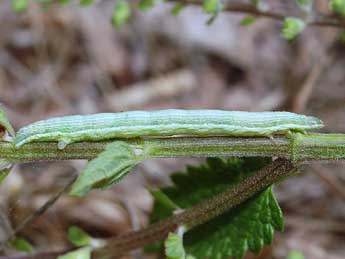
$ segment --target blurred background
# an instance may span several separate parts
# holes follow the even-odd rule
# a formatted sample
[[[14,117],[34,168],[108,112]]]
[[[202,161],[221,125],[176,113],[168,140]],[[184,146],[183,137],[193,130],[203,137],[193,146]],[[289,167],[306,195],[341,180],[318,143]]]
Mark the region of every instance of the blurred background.
[[[308,27],[296,41],[289,43],[280,36],[282,22],[263,19],[259,19],[250,27],[239,25],[244,15],[227,13],[221,14],[210,27],[205,24],[208,18],[199,7],[187,7],[178,17],[170,16],[171,4],[162,4],[145,13],[135,10],[130,23],[118,29],[113,28],[110,21],[114,0],[103,0],[90,7],[81,8],[74,4],[63,7],[54,5],[45,10],[33,3],[25,14],[16,14],[12,12],[9,1],[0,1],[0,101],[7,109],[9,118],[16,129],[37,120],[63,115],[171,108],[197,109],[202,108],[255,111],[286,110],[320,117],[326,125],[322,132],[345,133],[345,45],[338,41],[339,29],[325,27]],[[146,188],[169,184],[169,173],[184,169],[186,164],[198,164],[202,159],[157,159],[144,162],[119,184],[104,192],[94,191],[84,199],[74,199],[64,195],[47,212],[21,231],[19,235],[30,241],[38,251],[62,250],[71,245],[66,238],[68,226],[77,225],[96,237],[114,236],[146,226],[152,205],[152,199]],[[306,258],[345,259],[345,163],[338,162],[333,164],[315,163],[305,166],[301,174],[286,181],[275,189],[286,219],[285,232],[276,234],[272,246],[265,248],[261,256],[249,255],[245,258],[285,258],[290,251],[296,249],[302,251]],[[17,165],[0,189],[0,240],[4,240],[13,228],[22,222],[24,218],[33,213],[62,188],[84,167],[85,161],[54,162]],[[266,1],[274,9],[293,14],[297,12],[294,1]],[[327,10],[327,1],[315,1],[318,10]],[[138,251],[125,258],[150,258]],[[8,250],[6,254],[14,253]]]

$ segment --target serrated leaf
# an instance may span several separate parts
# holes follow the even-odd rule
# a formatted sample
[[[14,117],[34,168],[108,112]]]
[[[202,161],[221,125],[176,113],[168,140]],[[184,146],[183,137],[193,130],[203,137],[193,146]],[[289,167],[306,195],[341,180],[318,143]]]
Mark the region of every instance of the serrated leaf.
[[[117,182],[123,178],[136,164],[140,162],[142,156],[136,156],[135,151],[128,143],[120,141],[116,141],[107,145],[104,151],[99,154],[98,157],[90,161],[82,172],[76,181],[73,185],[70,194],[74,196],[81,197],[94,188],[99,188],[104,189]]]
[[[90,5],[95,2],[94,1],[94,0],[80,0],[80,5],[85,7]]]
[[[15,134],[15,132],[12,126],[9,121],[6,113],[4,109],[0,106],[0,139],[6,132],[6,131],[12,135],[13,137]]]
[[[287,258],[285,259],[303,259],[305,258],[302,252],[297,250],[293,250],[289,252]]]
[[[154,7],[156,3],[156,0],[140,0],[139,5],[139,9],[144,11],[147,10],[148,10]]]
[[[256,21],[256,17],[251,16],[247,16],[241,20],[240,24],[243,26],[247,26],[251,25]]]
[[[333,0],[329,1],[329,7],[331,11],[340,15],[344,17],[345,17],[345,0]]]
[[[75,226],[73,226],[68,229],[68,240],[76,246],[79,247],[90,245],[91,241],[92,241],[92,237],[88,235],[85,231]]]
[[[12,0],[12,9],[16,12],[18,13],[26,11],[29,3],[29,0]]]
[[[84,247],[79,249],[78,249],[74,251],[70,252],[58,257],[57,259],[91,259],[91,248],[89,247]]]
[[[16,238],[10,241],[9,240],[9,245],[16,250],[21,252],[28,253],[32,253],[34,250],[33,246],[26,240],[22,238]]]
[[[295,0],[300,9],[306,12],[310,12],[312,10],[313,0]]]
[[[283,220],[282,213],[272,191],[272,188],[269,188],[239,206],[216,218],[206,223],[187,232],[184,236],[184,246],[187,253],[192,255],[198,259],[211,258],[213,259],[242,258],[248,249],[256,253],[262,250],[263,246],[272,242],[274,230],[282,230],[283,226]],[[206,199],[231,188],[269,163],[269,159],[255,158],[236,159],[222,160],[218,158],[208,159],[207,163],[198,167],[188,167],[186,173],[176,173],[171,176],[174,186],[165,187],[160,190],[173,201],[179,208],[188,208]],[[155,200],[154,208],[150,218],[152,223],[173,214],[173,210],[168,208]]]
[[[301,19],[293,17],[289,17],[285,19],[282,32],[282,36],[286,39],[291,41],[292,40],[296,38],[304,29],[306,26],[305,21]]]
[[[186,258],[186,254],[183,245],[183,237],[175,233],[169,233],[168,238],[166,239],[164,243],[165,247],[165,254],[167,258],[168,259],[184,259]]]
[[[124,0],[120,0],[115,6],[112,16],[112,22],[114,26],[119,27],[126,23],[129,19],[131,15],[131,10],[129,4]]]
[[[171,10],[171,14],[175,16],[179,15],[181,12],[186,6],[186,4],[180,3],[176,3],[172,9]]]

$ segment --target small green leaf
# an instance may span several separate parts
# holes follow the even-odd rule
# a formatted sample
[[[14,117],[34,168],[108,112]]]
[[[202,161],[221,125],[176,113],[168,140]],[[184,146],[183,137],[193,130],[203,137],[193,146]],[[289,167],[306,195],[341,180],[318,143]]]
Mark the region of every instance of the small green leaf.
[[[112,22],[114,26],[119,27],[126,23],[129,19],[131,15],[131,10],[129,4],[124,0],[120,0],[115,6],[112,16]]]
[[[220,12],[222,5],[221,0],[203,0],[203,8],[206,13],[211,14],[215,14]]]
[[[331,11],[340,15],[344,17],[345,17],[345,0],[331,0],[329,3],[329,7]]]
[[[84,247],[79,249],[78,249],[74,251],[70,252],[58,257],[57,259],[91,259],[91,248],[89,247]]]
[[[300,9],[306,12],[310,12],[312,10],[313,0],[295,0]]]
[[[183,245],[183,237],[175,233],[169,233],[168,237],[165,241],[164,243],[165,247],[165,252],[167,259],[184,259],[186,258],[186,254]]]
[[[282,32],[282,36],[286,39],[290,41],[296,38],[304,29],[306,25],[305,23],[306,22],[301,19],[293,17],[289,17],[285,19]]]
[[[106,146],[105,150],[98,155],[98,157],[90,161],[80,175],[72,187],[70,194],[74,196],[82,197],[93,188],[99,188],[104,189],[117,182],[131,170],[136,164],[140,162],[143,157],[135,154],[135,150],[128,143],[120,141],[116,141],[111,143]]]
[[[0,139],[3,134],[5,130],[13,136],[15,135],[15,132],[12,126],[9,121],[6,113],[4,109],[0,106]]]
[[[285,259],[303,259],[305,258],[302,252],[297,250],[293,250],[289,252],[287,258]]]
[[[22,12],[26,11],[29,3],[29,0],[12,0],[12,8],[14,11],[19,13]]]
[[[68,237],[69,241],[75,245],[75,246],[80,247],[90,245],[91,241],[92,241],[92,237],[88,235],[85,231],[75,226],[73,226],[68,229]]]
[[[252,16],[246,16],[245,19],[244,17],[240,23],[242,26],[248,26],[253,24],[256,20],[256,18]]]
[[[93,0],[80,0],[80,5],[85,7],[90,5],[95,1]]]
[[[9,240],[9,245],[15,249],[16,250],[22,252],[28,253],[32,253],[34,250],[33,246],[26,240],[22,238],[17,238],[10,241]]]
[[[148,10],[154,7],[156,3],[156,0],[141,0],[139,3],[139,9],[145,11],[143,10]]]
[[[176,3],[174,7],[172,8],[171,13],[172,15],[177,16],[186,6],[186,4],[180,3]]]

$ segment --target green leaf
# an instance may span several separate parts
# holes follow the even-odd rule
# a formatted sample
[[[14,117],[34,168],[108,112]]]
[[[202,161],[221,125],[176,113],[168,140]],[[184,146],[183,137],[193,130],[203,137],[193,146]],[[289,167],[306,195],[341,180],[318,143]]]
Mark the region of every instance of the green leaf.
[[[241,20],[240,24],[243,26],[248,26],[253,24],[256,20],[256,18],[252,16],[247,16]]]
[[[213,258],[217,259],[238,258],[242,258],[248,249],[256,253],[261,251],[264,245],[271,243],[273,238],[274,230],[282,230],[283,226],[283,218],[282,213],[276,200],[273,193],[272,188],[269,188],[242,204],[222,215],[210,221],[187,232],[184,236],[184,246],[187,253],[193,255],[196,259]],[[207,159],[207,163],[197,167],[193,167],[189,166],[186,173],[176,173],[171,176],[174,185],[162,188],[161,191],[173,202],[182,209],[189,208],[205,199],[209,198],[219,193],[229,189],[236,185],[268,164],[271,160],[260,158],[251,158],[223,160],[219,158]],[[173,214],[174,209],[161,203],[159,200],[155,200],[153,211],[151,215],[151,222],[155,222]]]
[[[89,247],[84,247],[79,249],[78,249],[74,251],[70,252],[58,257],[57,259],[91,259],[91,248]]]
[[[329,7],[331,11],[340,15],[344,17],[345,17],[345,0],[331,0],[329,3]]]
[[[21,252],[28,253],[32,253],[34,250],[33,246],[26,240],[22,238],[17,238],[10,241],[9,240],[9,245],[16,250]]]
[[[174,7],[172,8],[171,13],[172,15],[177,16],[186,6],[186,4],[180,3],[176,3]]]
[[[80,0],[80,5],[85,7],[90,5],[95,1],[93,0]]]
[[[303,259],[305,258],[302,252],[297,250],[293,250],[289,252],[287,258],[285,259]]]
[[[75,246],[80,247],[90,245],[91,241],[92,241],[92,237],[88,235],[85,231],[75,226],[73,226],[68,229],[68,237],[69,241],[75,245]]]
[[[165,247],[165,254],[167,258],[168,259],[184,259],[186,258],[186,254],[183,245],[183,238],[182,236],[175,233],[169,233],[168,237],[165,241],[164,243]]]
[[[293,17],[289,17],[285,19],[282,32],[282,36],[286,39],[291,41],[292,40],[296,38],[304,29],[306,25],[305,23],[306,22],[301,19]]]
[[[203,8],[206,13],[211,14],[216,14],[220,12],[222,7],[222,3],[221,0],[203,0]]]
[[[129,19],[131,15],[131,10],[129,4],[124,0],[120,0],[115,6],[112,16],[112,22],[114,26],[119,27],[126,23]]]
[[[156,3],[156,0],[141,0],[139,3],[139,9],[145,11],[143,10],[148,10],[154,7]]]
[[[300,9],[306,12],[310,12],[312,10],[313,0],[295,0]]]
[[[12,9],[16,12],[18,13],[26,11],[29,3],[29,0],[12,0]]]
[[[12,135],[13,137],[15,134],[15,132],[13,128],[8,119],[7,115],[5,111],[0,104],[0,137],[3,136],[5,131],[6,131]]]
[[[90,161],[80,175],[76,181],[73,185],[70,194],[74,196],[82,197],[93,188],[99,188],[104,189],[117,182],[131,170],[135,165],[141,161],[142,156],[135,154],[135,151],[128,143],[120,141],[116,141],[111,143],[106,146],[105,150],[98,155],[98,157]]]

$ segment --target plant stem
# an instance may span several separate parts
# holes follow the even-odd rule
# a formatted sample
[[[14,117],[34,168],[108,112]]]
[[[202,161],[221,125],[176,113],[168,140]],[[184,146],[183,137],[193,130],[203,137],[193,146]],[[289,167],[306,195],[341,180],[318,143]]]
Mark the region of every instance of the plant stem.
[[[111,258],[125,254],[130,250],[144,246],[155,241],[165,239],[169,232],[175,231],[178,226],[185,225],[190,229],[200,225],[218,216],[249,199],[251,197],[295,171],[296,167],[288,160],[278,159],[255,174],[249,177],[234,187],[181,212],[166,219],[160,221],[151,225],[145,229],[116,237],[108,239],[105,247],[95,250],[94,253],[95,258]]]
[[[137,151],[143,153],[145,158],[182,157],[218,157],[222,156],[251,157],[255,156],[288,158],[295,161],[324,160],[345,160],[345,134],[297,134],[289,136],[282,136],[276,137],[272,140],[265,138],[204,137],[183,137],[161,138],[131,139],[117,139],[120,141],[124,141],[130,144]],[[0,142],[0,159],[4,159],[12,163],[20,163],[38,161],[85,159],[89,160],[97,156],[104,149],[106,145],[116,140],[111,140],[102,142],[81,142],[68,145],[65,149],[59,150],[56,143],[42,142],[36,142],[27,144],[17,149],[9,142]]]
[[[299,14],[295,14],[280,12],[275,11],[270,9],[268,10],[261,10],[254,5],[249,3],[229,3],[225,5],[223,10],[226,12],[245,14],[263,18],[267,18],[282,21],[287,17],[293,16],[298,17],[303,19],[303,15]],[[323,14],[315,11],[310,15],[310,19],[308,19],[308,25],[317,26],[345,28],[345,20],[340,19],[336,16]],[[171,2],[179,3],[187,5],[201,5],[204,3],[199,0],[168,0]]]

